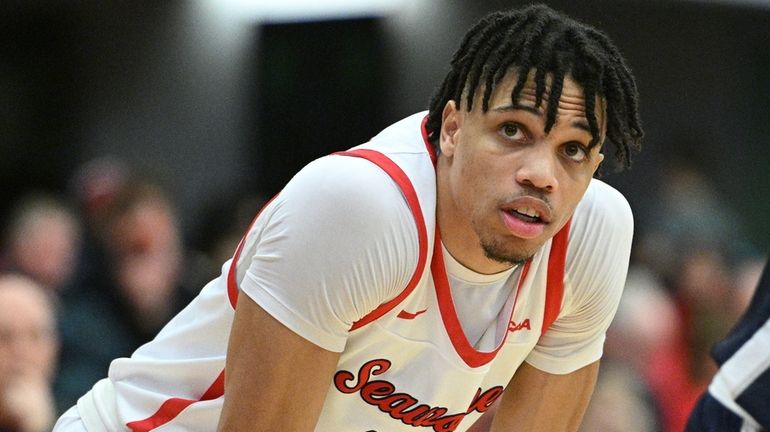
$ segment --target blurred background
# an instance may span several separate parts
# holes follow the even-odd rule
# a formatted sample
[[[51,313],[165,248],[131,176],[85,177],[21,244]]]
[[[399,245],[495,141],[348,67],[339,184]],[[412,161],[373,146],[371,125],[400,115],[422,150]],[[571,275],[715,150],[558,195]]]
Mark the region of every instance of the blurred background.
[[[490,10],[528,4],[520,1],[400,0],[273,1],[219,0],[105,2],[101,1],[4,0],[0,10],[0,314],[0,431],[46,430],[48,419],[69,406],[106,372],[110,359],[127,354],[147,340],[215,274],[264,200],[278,191],[298,169],[314,158],[364,142],[388,124],[427,107],[430,96],[447,71],[448,60],[468,27]],[[631,170],[603,177],[626,195],[636,214],[635,250],[626,294],[608,339],[602,379],[584,425],[586,431],[676,431],[715,369],[707,350],[728,331],[748,301],[770,244],[770,59],[770,0],[696,1],[675,0],[553,1],[547,4],[608,33],[627,58],[638,80],[646,138]],[[16,365],[44,350],[41,371],[20,373]],[[40,406],[30,425],[14,417],[14,406]],[[40,313],[20,314],[21,303]],[[43,292],[51,301],[40,301],[34,292]]]

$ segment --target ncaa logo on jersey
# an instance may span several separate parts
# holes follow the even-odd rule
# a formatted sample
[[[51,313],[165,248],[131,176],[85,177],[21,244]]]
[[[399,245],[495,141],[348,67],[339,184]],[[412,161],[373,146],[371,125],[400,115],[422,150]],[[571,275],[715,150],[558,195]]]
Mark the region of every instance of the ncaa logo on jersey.
[[[516,322],[512,320],[509,322],[508,331],[510,332],[514,332],[522,330],[531,330],[530,320],[531,319],[527,318],[520,322],[521,323],[516,323]]]

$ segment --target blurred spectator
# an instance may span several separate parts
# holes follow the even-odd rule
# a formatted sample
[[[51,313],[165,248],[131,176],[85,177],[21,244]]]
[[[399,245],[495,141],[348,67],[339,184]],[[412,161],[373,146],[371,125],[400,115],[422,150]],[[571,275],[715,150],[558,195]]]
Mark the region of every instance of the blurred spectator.
[[[724,337],[736,318],[733,314],[732,304],[736,290],[729,263],[721,252],[713,249],[694,249],[685,259],[675,284],[675,288],[680,310],[685,323],[684,336],[689,354],[689,368],[692,379],[702,384],[708,381],[716,370],[716,366],[709,358],[708,351],[715,342]]]
[[[128,188],[117,199],[108,218],[104,241],[114,263],[114,280],[138,330],[143,333],[146,339],[154,335],[157,331],[175,312],[174,302],[183,255],[178,223],[171,204],[159,187],[149,184],[140,184]]]
[[[74,175],[70,186],[75,199],[80,205],[84,217],[91,227],[102,224],[113,200],[129,183],[130,171],[126,164],[117,158],[106,156],[91,160],[80,167]]]
[[[181,287],[180,278],[184,255],[178,223],[172,204],[160,186],[128,179],[98,206],[98,212],[85,212],[98,218],[88,220],[91,242],[87,245],[82,270],[75,281],[75,287],[62,297],[62,331],[61,370],[56,385],[57,402],[59,407],[69,407],[99,379],[105,375],[112,359],[129,355],[142,344],[150,340],[168,320],[191,299]]]
[[[758,432],[770,429],[770,350],[770,267],[766,267],[748,307],[743,315],[727,337],[714,346],[711,354],[720,367],[719,371],[691,414],[686,431],[691,432]]]
[[[601,366],[596,388],[580,429],[581,432],[655,432],[660,431],[659,416],[646,384],[641,376],[624,363],[611,360],[607,362],[603,360]]]
[[[677,318],[671,325],[673,336],[669,343],[659,343],[649,360],[645,374],[652,393],[660,409],[664,431],[682,432],[692,407],[717,369],[708,355],[709,347],[725,335],[737,317],[737,312],[747,303],[735,275],[735,268],[754,253],[745,237],[739,214],[729,207],[703,174],[685,165],[672,165],[659,181],[660,201],[647,218],[656,222],[639,236],[635,259],[637,265],[643,265],[660,277],[674,301]],[[618,312],[619,317],[630,312]]]
[[[76,268],[81,239],[80,228],[74,212],[60,200],[51,195],[36,193],[22,198],[13,208],[4,233],[2,267],[6,270],[16,271],[28,275],[46,288],[54,291],[61,290],[70,280]]]
[[[737,264],[725,257],[723,251],[711,248],[707,245],[701,245],[684,254],[679,271],[674,276],[671,286],[675,299],[680,323],[674,344],[660,346],[651,360],[648,375],[653,392],[661,407],[666,431],[682,431],[698,398],[716,372],[717,366],[708,354],[711,346],[724,337],[737,318],[736,312],[745,307],[745,288],[740,288],[736,270]]]
[[[24,276],[9,273],[0,275],[0,432],[40,432],[50,430],[56,413],[51,387],[52,378],[56,368],[56,356],[58,348],[55,325],[55,313],[50,293],[31,279]]]
[[[637,209],[637,219],[647,222],[648,226],[643,228],[634,251],[634,258],[637,263],[651,270],[660,277],[672,288],[685,262],[691,254],[704,250],[720,251],[730,267],[743,259],[756,254],[745,237],[745,229],[740,214],[730,207],[727,200],[721,198],[718,192],[704,175],[695,168],[685,164],[672,164],[662,174],[657,186],[660,196],[659,202],[652,209]]]
[[[749,305],[756,290],[761,276],[766,265],[766,258],[760,257],[755,257],[747,259],[738,265],[734,277],[734,288],[732,294],[732,300],[731,302],[732,310],[731,314],[735,317],[734,321],[737,321],[740,316],[744,314]]]
[[[612,360],[626,363],[638,373],[644,374],[649,366],[655,353],[663,347],[673,345],[680,324],[674,300],[665,289],[656,274],[638,266],[632,266],[629,271],[623,295],[615,318],[608,331],[605,347],[606,357]]]
[[[614,321],[608,331],[602,363],[596,388],[585,416],[581,431],[624,432],[654,432],[662,430],[662,414],[650,386],[648,375],[656,351],[673,343],[678,324],[677,312],[672,298],[668,295],[655,275],[637,266],[630,269],[622,299]]]

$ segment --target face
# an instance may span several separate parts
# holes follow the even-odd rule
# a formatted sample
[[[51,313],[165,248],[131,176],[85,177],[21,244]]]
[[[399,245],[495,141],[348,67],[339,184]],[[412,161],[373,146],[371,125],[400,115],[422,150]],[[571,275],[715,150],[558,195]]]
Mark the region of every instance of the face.
[[[22,269],[33,276],[37,280],[48,287],[56,289],[65,284],[71,277],[75,269],[80,238],[78,226],[73,216],[63,211],[49,211],[33,217],[14,242],[14,258]]]
[[[518,76],[510,72],[496,88],[491,97],[488,112],[482,112],[480,95],[469,112],[451,100],[444,109],[440,140],[441,152],[438,169],[438,218],[444,244],[456,259],[473,270],[484,273],[496,272],[526,260],[561,229],[573,213],[603,157],[599,144],[589,151],[592,138],[585,115],[583,90],[569,76],[565,80],[558,106],[556,122],[548,134],[544,132],[548,105],[547,90],[541,107],[535,109],[535,84],[531,74],[516,105],[512,103],[510,95]],[[597,118],[602,125],[603,113],[597,111]]]
[[[55,365],[58,346],[55,331],[55,319],[52,307],[40,286],[25,278],[14,276],[2,276],[0,280],[0,387],[8,380],[16,376],[25,375],[41,377],[45,379],[51,378]]]
[[[169,203],[163,197],[149,196],[142,199],[134,205],[130,211],[116,220],[112,234],[117,257],[116,278],[124,299],[135,311],[153,315],[159,311],[167,312],[167,306],[178,280],[181,257],[179,235],[176,220]]]

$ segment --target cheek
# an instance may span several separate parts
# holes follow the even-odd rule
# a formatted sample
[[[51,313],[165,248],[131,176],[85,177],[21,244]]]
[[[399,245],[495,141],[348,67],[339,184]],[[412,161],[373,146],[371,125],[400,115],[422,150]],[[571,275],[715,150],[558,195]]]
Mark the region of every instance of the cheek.
[[[590,176],[588,178],[576,183],[572,183],[569,187],[564,189],[563,200],[567,213],[572,214],[584,195],[590,181]]]
[[[477,158],[467,158],[459,171],[458,181],[464,197],[469,200],[475,202],[479,201],[489,196],[492,191],[493,191],[501,181],[497,181],[490,164]]]

